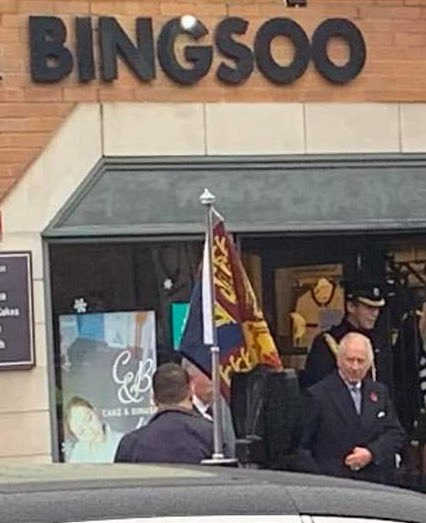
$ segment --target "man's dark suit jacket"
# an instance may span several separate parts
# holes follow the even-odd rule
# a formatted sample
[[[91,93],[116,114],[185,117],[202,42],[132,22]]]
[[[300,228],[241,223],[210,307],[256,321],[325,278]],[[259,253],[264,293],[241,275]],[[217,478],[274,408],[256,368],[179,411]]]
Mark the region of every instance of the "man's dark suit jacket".
[[[400,451],[404,442],[405,434],[395,414],[386,387],[382,384],[366,378],[362,384],[362,403],[361,414],[358,415],[351,395],[346,385],[338,373],[334,372],[308,390],[308,400],[305,424],[301,442],[301,454],[304,458],[304,466],[309,465],[310,471],[322,474],[355,478],[381,482],[388,482],[393,471],[396,453]],[[373,456],[373,461],[360,471],[351,471],[344,463],[344,459],[356,446],[369,448]]]
[[[211,458],[214,449],[213,442],[213,424],[191,410],[175,408],[160,411],[152,417],[148,424],[124,436],[120,442],[115,457],[115,462],[127,462],[131,463],[152,462],[198,464],[204,459]]]

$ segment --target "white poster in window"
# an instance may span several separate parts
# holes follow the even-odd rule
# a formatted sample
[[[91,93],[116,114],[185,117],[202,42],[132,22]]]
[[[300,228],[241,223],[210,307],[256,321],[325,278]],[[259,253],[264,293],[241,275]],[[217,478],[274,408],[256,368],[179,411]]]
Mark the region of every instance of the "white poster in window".
[[[145,424],[154,411],[152,397],[152,377],[156,367],[155,311],[133,311],[125,312],[82,314],[60,316],[59,323],[60,334],[63,422],[62,450],[65,462],[113,462],[115,452],[122,435]]]

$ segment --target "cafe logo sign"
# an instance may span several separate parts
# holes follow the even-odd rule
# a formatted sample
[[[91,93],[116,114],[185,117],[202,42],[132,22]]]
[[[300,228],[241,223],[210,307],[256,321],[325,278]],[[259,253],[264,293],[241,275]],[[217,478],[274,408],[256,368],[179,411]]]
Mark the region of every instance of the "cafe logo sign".
[[[89,82],[99,77],[103,82],[112,82],[118,78],[118,58],[122,59],[141,82],[149,82],[155,79],[158,65],[171,80],[182,85],[194,85],[208,74],[212,66],[215,52],[227,60],[219,63],[215,73],[220,82],[232,85],[241,84],[251,76],[255,65],[262,75],[273,83],[281,85],[291,84],[303,75],[311,60],[322,77],[335,84],[344,84],[356,78],[362,70],[366,60],[366,47],[361,31],[352,21],[341,18],[326,19],[316,28],[310,40],[302,27],[290,18],[275,18],[265,21],[256,32],[251,48],[237,39],[246,34],[249,28],[249,21],[239,17],[228,17],[220,21],[214,31],[213,45],[204,45],[198,42],[209,33],[208,28],[198,19],[190,26],[183,25],[180,18],[169,19],[159,30],[158,37],[154,39],[152,18],[139,17],[135,21],[135,37],[129,36],[114,17],[103,16],[98,18],[97,39],[95,43],[92,17],[75,17],[74,22],[74,48],[70,48],[66,27],[61,18],[52,16],[31,16],[29,20],[31,77],[34,82],[43,83],[59,82],[76,70],[80,84]],[[289,39],[294,47],[294,55],[290,63],[283,65],[274,58],[272,47],[274,40],[283,37]],[[344,65],[333,63],[328,54],[327,44],[335,37],[344,41],[349,49],[349,59]],[[177,40],[183,33],[193,41],[184,46],[182,64],[177,56],[175,46]],[[95,53],[95,45],[99,48],[100,53]],[[98,65],[94,57],[98,54]]]
[[[125,350],[120,352],[113,363],[112,372],[112,376],[114,383],[118,386],[117,395],[121,404],[140,403],[150,395],[152,388],[152,378],[155,368],[155,364],[152,358],[139,359],[136,370],[132,364],[134,359],[130,350]]]

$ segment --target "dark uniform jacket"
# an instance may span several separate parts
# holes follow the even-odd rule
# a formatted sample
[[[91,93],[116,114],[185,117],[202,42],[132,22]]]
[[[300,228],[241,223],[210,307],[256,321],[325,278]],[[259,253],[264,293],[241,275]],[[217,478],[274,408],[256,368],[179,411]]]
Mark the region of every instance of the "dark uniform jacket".
[[[158,412],[151,418],[148,424],[124,436],[120,442],[115,457],[115,462],[127,462],[131,463],[152,462],[198,464],[204,459],[211,458],[213,451],[213,424],[191,410],[176,407],[172,409],[166,409]]]
[[[419,328],[419,323],[420,317],[417,311],[410,311],[403,319],[396,342],[393,348],[394,364],[393,368],[395,388],[395,406],[399,419],[406,430],[411,433],[414,427],[414,422],[418,420],[420,411],[424,403],[422,395],[422,390],[420,370],[421,366],[421,358],[424,352],[422,340]],[[424,390],[426,394],[426,386]]]
[[[334,372],[308,390],[308,404],[301,444],[301,448],[305,458],[307,453],[312,459],[310,463],[310,471],[328,475],[347,477],[387,483],[391,477],[395,463],[395,454],[401,450],[405,439],[405,434],[395,414],[386,387],[382,384],[366,378],[362,384],[362,399],[361,414],[357,413],[352,397],[345,383],[337,372]],[[373,456],[373,461],[360,471],[352,471],[344,463],[345,458],[356,446],[369,448]]]
[[[301,378],[301,385],[304,387],[309,387],[320,381],[334,371],[337,367],[336,358],[325,338],[324,333],[320,333],[315,338],[310,349],[303,374]],[[327,332],[334,338],[337,343],[349,332],[358,332],[370,338],[371,340],[371,332],[357,329],[344,318],[339,325],[334,326]]]

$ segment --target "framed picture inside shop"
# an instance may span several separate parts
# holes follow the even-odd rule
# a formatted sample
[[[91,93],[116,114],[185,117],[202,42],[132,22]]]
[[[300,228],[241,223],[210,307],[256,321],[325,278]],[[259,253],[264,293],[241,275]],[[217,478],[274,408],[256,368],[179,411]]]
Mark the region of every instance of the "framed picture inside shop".
[[[325,264],[321,265],[282,267],[275,270],[275,286],[277,325],[277,338],[286,364],[296,368],[303,368],[308,351],[316,335],[341,321],[344,311],[344,291],[341,284],[343,269],[341,264]]]
[[[120,439],[124,434],[145,424],[154,410],[152,398],[152,377],[156,367],[156,344],[155,315],[154,311],[134,311],[130,312],[95,313],[63,315],[59,317],[60,338],[63,421],[61,447],[63,460],[67,462],[112,462]]]

